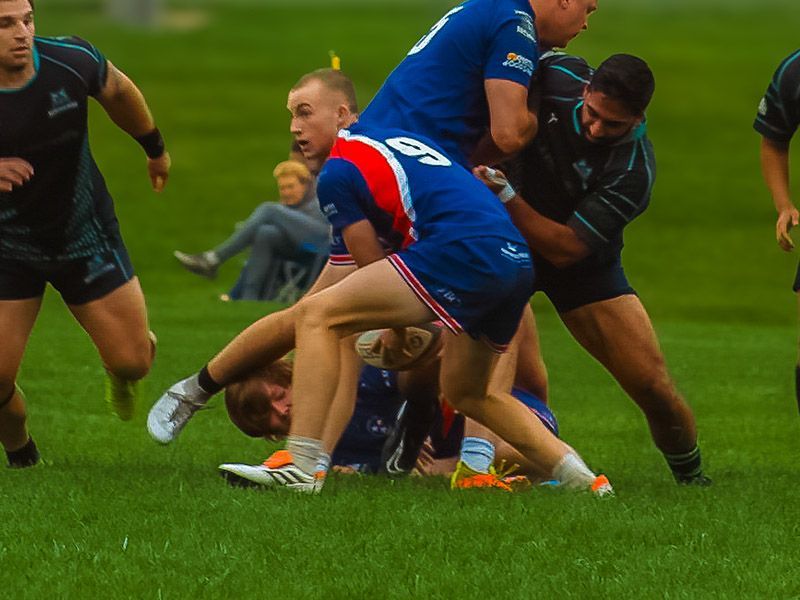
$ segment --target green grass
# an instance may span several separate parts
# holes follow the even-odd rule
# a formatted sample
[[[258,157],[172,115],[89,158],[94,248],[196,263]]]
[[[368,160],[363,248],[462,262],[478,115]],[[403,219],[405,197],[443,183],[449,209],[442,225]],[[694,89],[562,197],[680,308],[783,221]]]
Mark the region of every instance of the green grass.
[[[144,409],[133,424],[115,422],[102,404],[102,370],[94,349],[54,295],[49,295],[25,357],[20,380],[30,399],[31,427],[48,464],[26,472],[0,472],[0,589],[6,597],[212,598],[219,597],[331,598],[479,597],[800,598],[796,553],[799,532],[796,495],[798,426],[791,381],[795,350],[795,300],[789,289],[796,258],[780,254],[773,239],[774,214],[757,169],[758,136],[750,129],[755,109],[777,63],[796,46],[797,2],[605,2],[573,49],[595,62],[620,50],[644,55],[657,73],[658,89],[649,117],[660,170],[651,208],[629,229],[625,257],[627,271],[653,316],[672,371],[697,413],[708,472],[717,482],[712,489],[680,489],[672,485],[662,459],[649,440],[642,416],[604,372],[571,341],[546,301],[536,303],[555,406],[566,438],[613,480],[619,496],[609,502],[542,489],[519,497],[448,493],[442,481],[332,480],[317,499],[228,489],[214,473],[217,463],[260,460],[268,452],[262,443],[239,436],[220,409],[199,415],[172,448],[156,447],[144,432]],[[282,5],[202,3],[209,25],[194,31],[140,31],[106,23],[93,3],[40,5],[40,34],[78,33],[94,42],[144,88],[168,141],[176,167],[168,190],[161,198],[149,194],[140,150],[95,109],[91,128],[94,151],[114,193],[125,236],[148,297],[151,319],[160,339],[158,362],[146,383],[148,403],[175,379],[198,368],[235,333],[274,306],[253,304],[224,305],[214,300],[238,275],[235,261],[223,269],[219,282],[209,283],[179,271],[170,254],[174,248],[198,251],[221,239],[258,201],[276,196],[270,172],[290,144],[284,94],[300,74],[325,63],[328,49],[339,51],[364,104],[403,53],[443,11],[440,3],[315,4],[308,12]]]

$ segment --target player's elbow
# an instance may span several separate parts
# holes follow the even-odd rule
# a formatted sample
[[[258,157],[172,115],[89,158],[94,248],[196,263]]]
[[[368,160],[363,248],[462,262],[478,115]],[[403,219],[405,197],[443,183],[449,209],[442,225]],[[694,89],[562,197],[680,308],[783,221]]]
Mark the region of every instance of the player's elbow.
[[[491,129],[491,135],[494,143],[505,155],[512,155],[522,150],[532,137],[528,133],[517,128],[501,127],[497,127]]]

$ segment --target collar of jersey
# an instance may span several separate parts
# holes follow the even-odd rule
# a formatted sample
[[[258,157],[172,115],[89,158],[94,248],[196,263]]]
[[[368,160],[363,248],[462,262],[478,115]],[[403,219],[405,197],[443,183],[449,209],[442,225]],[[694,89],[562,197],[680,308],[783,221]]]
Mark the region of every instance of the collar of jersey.
[[[0,94],[16,93],[25,90],[34,83],[38,76],[40,65],[40,56],[35,40],[32,49],[32,54],[34,62],[34,74],[29,81],[20,87],[16,88],[0,89]]]

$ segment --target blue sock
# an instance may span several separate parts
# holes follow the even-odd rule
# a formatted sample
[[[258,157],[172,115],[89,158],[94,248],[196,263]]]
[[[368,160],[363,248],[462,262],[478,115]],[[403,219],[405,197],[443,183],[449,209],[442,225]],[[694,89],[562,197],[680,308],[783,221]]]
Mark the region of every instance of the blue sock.
[[[495,456],[495,449],[492,443],[482,438],[472,437],[464,437],[461,446],[460,459],[469,467],[473,470],[480,473],[488,473]]]

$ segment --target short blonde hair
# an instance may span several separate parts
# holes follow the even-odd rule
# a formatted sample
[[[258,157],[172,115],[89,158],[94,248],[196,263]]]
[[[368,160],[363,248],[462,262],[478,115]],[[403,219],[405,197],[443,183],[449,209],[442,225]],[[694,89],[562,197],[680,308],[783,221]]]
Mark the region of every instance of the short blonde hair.
[[[300,182],[305,184],[309,182],[311,178],[311,174],[308,168],[303,164],[295,160],[288,160],[280,163],[273,169],[273,177],[276,178],[291,176],[297,177]]]

